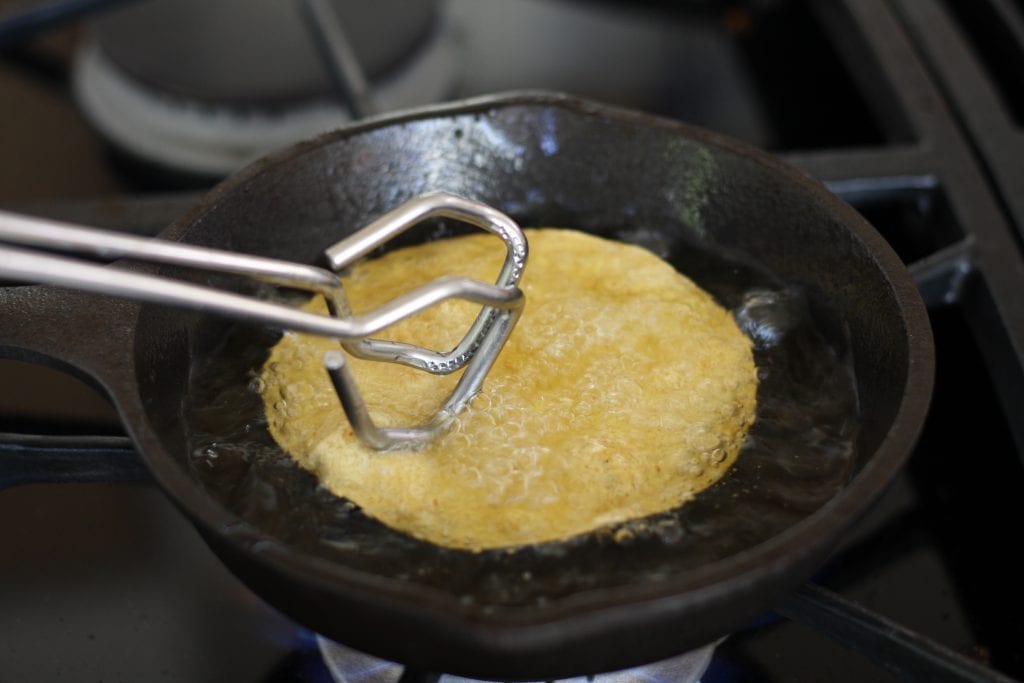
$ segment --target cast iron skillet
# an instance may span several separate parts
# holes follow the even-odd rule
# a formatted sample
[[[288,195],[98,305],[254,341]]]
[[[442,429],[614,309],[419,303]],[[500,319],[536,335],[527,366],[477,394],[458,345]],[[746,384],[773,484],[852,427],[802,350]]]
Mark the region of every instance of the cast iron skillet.
[[[906,271],[880,236],[852,210],[816,182],[761,153],[713,134],[649,116],[550,94],[523,93],[485,98],[379,118],[327,135],[259,162],[223,183],[161,237],[313,263],[326,245],[411,196],[430,190],[448,190],[490,203],[526,225],[557,225],[610,234],[627,229],[670,250],[691,247],[751,256],[785,282],[803,287],[818,307],[827,335],[846,330],[862,415],[853,476],[847,485],[816,511],[770,538],[694,567],[685,548],[620,548],[603,540],[585,539],[535,550],[473,554],[393,541],[396,534],[348,510],[338,519],[344,553],[333,558],[291,538],[291,529],[257,527],[230,497],[216,497],[196,479],[183,406],[188,402],[190,375],[229,332],[229,324],[204,316],[42,287],[0,288],[0,354],[48,363],[86,377],[108,393],[148,468],[228,567],[267,601],[321,634],[366,651],[425,670],[499,679],[554,678],[613,670],[677,654],[741,627],[814,572],[856,518],[872,504],[907,457],[925,416],[932,385],[931,336],[923,306]],[[298,470],[268,495],[284,506],[296,488],[315,489],[312,479]],[[523,580],[553,587],[549,596],[504,600]],[[645,572],[648,551],[657,554],[658,572]]]

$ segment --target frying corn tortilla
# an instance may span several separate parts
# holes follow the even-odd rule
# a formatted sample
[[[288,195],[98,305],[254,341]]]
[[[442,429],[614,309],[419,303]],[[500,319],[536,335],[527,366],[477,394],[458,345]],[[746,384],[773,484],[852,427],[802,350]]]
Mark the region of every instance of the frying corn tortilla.
[[[559,540],[678,507],[721,478],[735,460],[755,415],[757,378],[750,341],[711,296],[652,253],[641,248],[569,230],[527,229],[531,257],[521,284],[526,296],[525,312],[478,394],[446,435],[422,450],[381,453],[365,447],[351,431],[323,366],[323,353],[339,348],[336,341],[287,332],[273,349],[262,371],[263,397],[269,428],[278,444],[333,492],[386,525],[440,546],[476,551]],[[496,236],[476,234],[409,247],[358,264],[344,282],[357,314],[439,276],[458,274],[493,282],[505,252]],[[383,426],[419,424],[429,419],[450,393],[459,375],[440,377],[390,363],[351,359],[351,368],[376,424]],[[456,345],[480,309],[465,302],[446,302],[394,327],[379,338],[409,341],[440,350]],[[322,298],[308,302],[307,310],[326,312]]]

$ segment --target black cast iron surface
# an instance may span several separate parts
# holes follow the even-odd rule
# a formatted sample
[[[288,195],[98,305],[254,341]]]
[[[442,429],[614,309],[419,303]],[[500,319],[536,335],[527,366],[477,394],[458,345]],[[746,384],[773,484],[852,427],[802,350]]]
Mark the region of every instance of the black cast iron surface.
[[[937,339],[938,363],[935,405],[907,477],[907,488],[893,493],[885,524],[853,540],[825,574],[827,583],[912,625],[915,639],[929,633],[976,661],[1017,678],[1024,678],[1024,661],[1018,644],[1024,631],[1013,615],[1024,607],[1024,596],[1017,580],[1022,564],[1003,550],[992,521],[1020,515],[1021,467],[1024,318],[1018,291],[1024,277],[1017,233],[1021,227],[1016,186],[1019,164],[1006,163],[1019,146],[1019,88],[1006,88],[1008,78],[1018,78],[1022,43],[1020,3],[850,0],[842,3],[808,5],[828,32],[889,142],[882,147],[790,153],[785,158],[823,179],[874,222],[908,264],[928,304]],[[949,662],[922,674],[935,661],[926,642],[910,660],[890,659],[904,633],[861,649],[866,631],[840,639],[905,680],[1000,680],[998,672],[967,671]],[[781,624],[762,631],[757,638],[735,638],[721,657],[736,664],[752,656],[771,672],[770,680],[802,677],[798,656],[787,665],[770,665],[773,650],[799,635],[795,624]],[[802,637],[817,662],[843,656],[827,642],[805,633]],[[821,664],[819,674],[829,678],[883,677],[882,672],[843,672],[844,665]],[[851,611],[832,624],[813,624],[834,634],[858,622],[859,616]]]
[[[871,220],[910,266],[928,305],[939,351],[935,402],[921,442],[903,475],[816,580],[913,630],[915,639],[930,639],[978,663],[1024,680],[1022,596],[1019,578],[1024,568],[1004,547],[1000,519],[1020,519],[1023,478],[1015,434],[1021,423],[1021,352],[1024,326],[1017,294],[1022,272],[1014,234],[1021,222],[999,208],[1009,195],[989,192],[983,168],[996,175],[993,151],[1012,159],[1016,137],[1000,132],[1020,128],[1013,90],[1002,87],[1008,72],[1013,79],[1021,42],[1004,39],[1019,23],[1018,5],[1007,1],[898,3],[881,0],[844,0],[834,3],[764,3],[751,32],[739,42],[747,46],[780,136],[764,143],[826,182]],[[75,679],[322,681],[327,675],[301,629],[262,607],[202,549],[185,523],[155,491],[122,485],[18,488],[0,496],[5,519],[19,521],[3,536],[21,562],[4,566],[5,614],[18,621],[4,631],[10,649],[0,674],[44,680]],[[850,614],[836,613],[837,623],[807,626],[784,620],[759,620],[722,643],[704,681],[913,680],[914,657],[900,665],[900,649],[884,642],[864,656],[884,661],[894,675],[872,666],[845,643],[834,643],[816,633],[850,627]],[[67,219],[155,233],[194,201],[158,200],[118,203],[112,217],[109,201],[41,206],[38,211]],[[999,31],[969,31],[957,15],[964,12],[1003,18]],[[966,678],[952,665],[946,680],[980,680],[977,670]]]
[[[661,580],[608,586],[512,608],[408,579],[395,580],[364,559],[378,552],[384,564],[436,562],[443,556],[426,547],[390,557],[368,539],[351,566],[314,557],[227,512],[189,475],[181,412],[190,370],[224,331],[193,314],[176,313],[124,303],[94,304],[88,297],[41,288],[17,288],[3,292],[3,345],[28,349],[81,369],[110,392],[133,439],[159,483],[181,504],[222,559],[266,599],[320,633],[367,651],[431,670],[492,677],[549,678],[612,670],[668,656],[718,637],[751,618],[807,574],[891,479],[915,440],[931,391],[931,337],[916,291],[891,250],[859,216],[807,178],[745,147],[677,124],[555,96],[525,95],[482,99],[464,105],[369,123],[298,147],[257,165],[219,187],[165,237],[303,262],[312,261],[335,226],[358,226],[414,195],[439,187],[488,202],[527,225],[562,225],[609,235],[623,229],[653,232],[670,253],[688,244],[714,252],[746,254],[787,284],[806,288],[823,331],[851,358],[862,408],[855,478],[828,505],[775,538],[703,566],[669,571]],[[558,563],[529,563],[536,583],[558,579],[557,565],[588,564],[586,547],[569,544]],[[480,581],[511,581],[483,554],[446,555],[446,561],[479,564]],[[63,332],[69,325],[97,335],[69,340]],[[134,366],[125,362],[123,349],[133,349]],[[848,342],[833,336],[848,329]]]

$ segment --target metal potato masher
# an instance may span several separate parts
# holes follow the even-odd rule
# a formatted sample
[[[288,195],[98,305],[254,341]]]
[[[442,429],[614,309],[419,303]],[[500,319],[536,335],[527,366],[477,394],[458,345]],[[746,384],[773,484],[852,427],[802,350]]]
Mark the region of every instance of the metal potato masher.
[[[379,450],[414,448],[427,444],[443,433],[480,387],[519,318],[525,299],[518,285],[527,260],[527,242],[519,226],[506,215],[482,203],[443,192],[435,192],[413,198],[324,250],[330,269],[157,239],[147,239],[0,211],[0,279],[68,287],[101,294],[204,311],[247,322],[334,338],[346,351],[359,358],[398,363],[435,374],[446,374],[466,368],[454,390],[428,423],[410,427],[376,427],[340,350],[326,353],[323,362],[353,430],[366,445]],[[444,276],[408,292],[364,314],[353,316],[339,273],[342,269],[415,225],[435,216],[459,220],[500,236],[506,247],[506,258],[494,284],[460,276]],[[257,282],[322,294],[327,301],[329,316],[308,312],[280,303],[166,277],[103,266],[52,252],[80,253],[108,259],[130,259],[245,276]],[[481,304],[483,308],[460,342],[451,351],[441,352],[411,344],[371,338],[389,326],[450,298]]]

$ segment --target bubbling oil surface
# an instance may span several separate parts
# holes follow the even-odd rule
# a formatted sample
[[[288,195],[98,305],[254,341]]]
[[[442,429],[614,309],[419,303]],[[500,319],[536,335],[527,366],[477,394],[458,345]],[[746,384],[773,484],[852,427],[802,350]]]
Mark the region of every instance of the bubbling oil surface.
[[[530,245],[530,266],[522,281],[528,307],[477,396],[448,432],[420,450],[380,453],[362,444],[347,423],[323,367],[323,356],[339,346],[330,339],[289,333],[275,346],[263,370],[265,412],[273,438],[334,493],[359,505],[366,513],[392,527],[441,546],[477,550],[553,541],[675,508],[718,480],[734,461],[755,413],[757,380],[750,339],[741,332],[732,316],[696,285],[646,249],[572,230],[536,229],[525,231]],[[496,277],[504,255],[495,236],[477,233],[400,249],[356,266],[345,281],[356,314],[382,304],[423,282],[454,273],[483,280]],[[451,392],[458,375],[438,377],[394,364],[351,359],[351,369],[378,425],[398,426],[425,422]],[[477,305],[448,301],[387,329],[381,337],[449,349],[478,313]],[[319,296],[306,305],[325,315],[327,307]]]
[[[439,547],[394,530],[369,517],[356,506],[326,491],[270,438],[263,409],[259,370],[279,335],[246,327],[229,328],[222,343],[195,366],[185,413],[192,447],[188,467],[210,492],[243,519],[300,551],[360,570],[457,596],[463,604],[488,611],[540,603],[583,591],[663,580],[764,541],[815,511],[844,486],[852,471],[858,427],[857,399],[845,340],[834,331],[842,325],[824,324],[808,292],[781,283],[755,265],[687,245],[675,245],[659,254],[710,292],[731,311],[740,328],[752,340],[759,379],[756,420],[731,471],[690,502],[669,511],[613,525],[602,531],[506,550],[475,552]],[[618,235],[659,250],[664,245],[648,244],[641,232]]]

